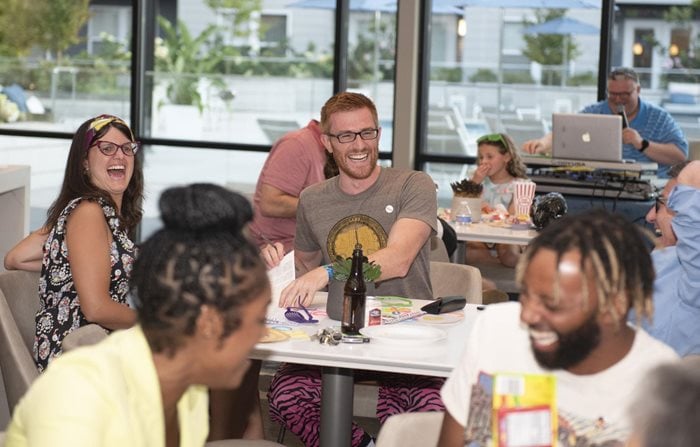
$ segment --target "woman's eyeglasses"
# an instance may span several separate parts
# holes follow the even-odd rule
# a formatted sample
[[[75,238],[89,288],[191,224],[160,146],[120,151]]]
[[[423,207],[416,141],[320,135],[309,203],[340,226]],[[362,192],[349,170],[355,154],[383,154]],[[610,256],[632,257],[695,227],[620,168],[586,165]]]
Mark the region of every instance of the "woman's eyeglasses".
[[[313,318],[308,309],[301,304],[300,303],[298,308],[292,307],[288,307],[284,314],[286,318],[290,321],[297,323],[303,324],[310,323],[318,323],[320,320]],[[305,316],[300,312],[296,309],[300,309],[307,315]]]
[[[121,145],[114,143],[106,141],[99,141],[94,144],[99,150],[103,154],[106,156],[110,156],[114,155],[120,148],[125,156],[134,156],[138,151],[140,147],[140,142],[128,142]]]

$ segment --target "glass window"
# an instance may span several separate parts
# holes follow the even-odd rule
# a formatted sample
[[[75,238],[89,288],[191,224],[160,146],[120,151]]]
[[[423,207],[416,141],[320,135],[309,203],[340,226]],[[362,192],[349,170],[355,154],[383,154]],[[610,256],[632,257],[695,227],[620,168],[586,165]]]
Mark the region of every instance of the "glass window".
[[[431,162],[425,164],[424,169],[431,177],[436,185],[438,203],[438,207],[446,208],[450,208],[453,194],[450,183],[455,182],[468,177],[472,170],[476,168],[474,164],[467,164],[435,163]]]
[[[549,130],[552,112],[573,112],[596,100],[599,56],[599,32],[602,1],[573,2],[569,9],[547,9],[499,7],[499,1],[493,1],[493,7],[469,6],[469,1],[462,1],[464,25],[453,19],[454,26],[444,26],[441,14],[432,14],[431,40],[450,43],[457,51],[448,60],[431,58],[430,80],[428,98],[427,137],[422,149],[423,154],[470,158],[476,156],[475,140],[481,135],[492,132],[505,132],[513,138],[518,146],[530,139],[544,135]],[[564,20],[576,22],[567,28],[559,28],[556,23]],[[434,26],[439,20],[442,26]]]
[[[252,199],[257,178],[267,156],[265,152],[230,151],[210,149],[196,149],[162,146],[146,146],[143,151],[147,161],[144,166],[144,181],[145,189],[144,216],[141,229],[141,239],[146,238],[162,225],[158,208],[158,200],[162,192],[172,186],[201,182],[214,183],[223,185]]]
[[[32,131],[74,132],[78,125],[89,117],[102,113],[116,114],[128,120],[130,112],[131,64],[131,7],[129,1],[123,6],[99,6],[87,5],[83,2],[45,2],[47,7],[39,18],[31,7],[17,10],[11,17],[13,21],[30,23],[37,31],[24,33],[25,40],[6,40],[0,47],[0,86],[4,87],[0,101],[0,127]],[[64,20],[66,14],[74,20]]]
[[[669,112],[682,128],[688,140],[700,140],[700,86],[700,57],[694,49],[699,41],[700,22],[697,9],[688,2],[675,2],[674,6],[668,2],[659,0],[655,1],[631,2],[621,0],[616,2],[613,39],[612,65],[632,67],[639,73],[642,87],[641,95],[644,100],[660,106]]]
[[[124,50],[128,49],[129,44],[131,24],[131,7],[105,6],[94,6],[90,8],[90,18],[87,24],[87,53],[93,55],[99,55],[108,52],[110,45],[120,45]]]
[[[633,66],[640,69],[640,83],[646,87],[650,86],[650,70],[652,63],[653,48],[655,41],[653,29],[638,29],[640,28],[634,30],[633,59]]]
[[[150,128],[145,130],[148,136],[183,140],[212,141],[238,144],[271,145],[281,133],[302,127],[312,118],[319,116],[321,106],[332,93],[333,55],[334,9],[294,7],[293,2],[224,0],[218,2],[199,0],[182,0],[174,16],[157,18],[158,37],[155,49],[155,70],[146,74],[151,78],[152,119]]]
[[[522,18],[513,18],[510,20],[506,19],[503,24],[503,42],[502,53],[509,54],[519,54],[522,52],[523,44],[523,30],[525,26],[523,23]]]
[[[34,138],[0,135],[0,157],[3,165],[25,165],[30,167],[30,215],[29,230],[35,230],[42,226],[46,219],[46,214],[49,207],[57,197],[62,183],[67,158],[71,142],[67,139]]]
[[[287,15],[279,15],[263,14],[261,18],[261,25],[263,33],[262,44],[264,50],[263,52],[268,55],[281,56],[285,55],[287,51]]]

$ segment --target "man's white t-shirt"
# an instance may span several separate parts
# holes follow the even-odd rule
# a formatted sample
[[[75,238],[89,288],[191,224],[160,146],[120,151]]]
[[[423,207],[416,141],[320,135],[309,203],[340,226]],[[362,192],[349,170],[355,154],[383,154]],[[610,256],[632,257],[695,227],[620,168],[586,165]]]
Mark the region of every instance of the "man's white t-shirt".
[[[527,329],[520,321],[520,303],[505,303],[489,306],[476,322],[459,365],[453,371],[442,388],[441,396],[448,412],[461,426],[466,426],[468,420],[472,387],[477,381],[480,371],[489,374],[510,372],[516,373],[544,374],[548,373],[556,375],[559,422],[559,445],[589,445],[608,440],[625,441],[629,433],[628,408],[638,389],[639,384],[650,369],[662,363],[676,361],[678,357],[671,348],[652,338],[642,329],[637,330],[632,349],[622,360],[604,371],[590,375],[576,375],[563,370],[550,371],[540,367],[533,356]]]

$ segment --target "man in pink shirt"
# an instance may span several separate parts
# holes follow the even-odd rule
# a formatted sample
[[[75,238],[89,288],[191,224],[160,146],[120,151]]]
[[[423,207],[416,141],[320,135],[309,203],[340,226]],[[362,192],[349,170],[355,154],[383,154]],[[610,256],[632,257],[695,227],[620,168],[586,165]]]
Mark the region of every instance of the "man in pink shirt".
[[[305,127],[287,133],[275,142],[260,173],[253,199],[254,216],[249,228],[255,243],[260,247],[270,244],[270,250],[261,252],[268,266],[276,265],[286,253],[293,249],[296,226],[296,211],[301,191],[308,186],[326,179],[324,168],[327,162],[327,153],[321,141],[321,131],[319,121],[311,120]],[[262,416],[257,391],[257,381],[261,365],[261,361],[253,361],[246,375],[245,382],[236,395],[225,396],[212,403],[217,412],[237,412],[241,414],[249,414],[244,435],[250,439],[264,439]],[[211,439],[222,439],[240,434],[230,430]],[[337,168],[329,167],[329,177],[337,174],[330,171]]]
[[[326,152],[321,142],[321,132],[318,120],[311,120],[306,127],[287,133],[274,144],[262,169],[257,183],[253,201],[254,209],[254,217],[250,228],[251,234],[259,246],[276,242],[283,244],[285,253],[293,249],[296,223],[296,211],[300,193],[306,187],[324,180],[324,166],[326,162]]]

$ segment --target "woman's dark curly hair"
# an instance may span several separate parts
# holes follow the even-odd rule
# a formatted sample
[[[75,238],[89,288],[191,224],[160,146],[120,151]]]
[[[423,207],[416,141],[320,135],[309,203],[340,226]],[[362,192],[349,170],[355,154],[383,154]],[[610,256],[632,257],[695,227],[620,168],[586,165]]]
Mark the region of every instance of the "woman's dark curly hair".
[[[151,236],[142,246],[131,275],[131,291],[141,326],[153,351],[173,355],[186,336],[194,335],[197,319],[203,305],[211,306],[219,312],[225,321],[221,340],[241,325],[240,309],[270,289],[265,266],[256,247],[242,232],[243,228],[252,218],[252,209],[249,202],[241,195],[214,184],[194,184],[189,186],[170,188],[162,194],[159,204],[164,227]]]
[[[44,228],[48,231],[55,226],[61,213],[70,201],[76,198],[81,197],[91,200],[103,199],[117,211],[121,227],[127,231],[130,237],[134,238],[136,228],[142,217],[143,187],[143,171],[141,158],[142,154],[134,154],[134,167],[132,177],[127,188],[124,193],[120,211],[116,206],[109,193],[93,185],[85,171],[84,163],[91,145],[107,133],[110,128],[115,128],[125,135],[130,141],[134,141],[133,132],[121,119],[108,115],[101,115],[85,121],[77,130],[72,141],[65,169],[63,181],[59,195],[49,208]],[[109,119],[115,119],[96,131],[90,127],[97,120]]]

